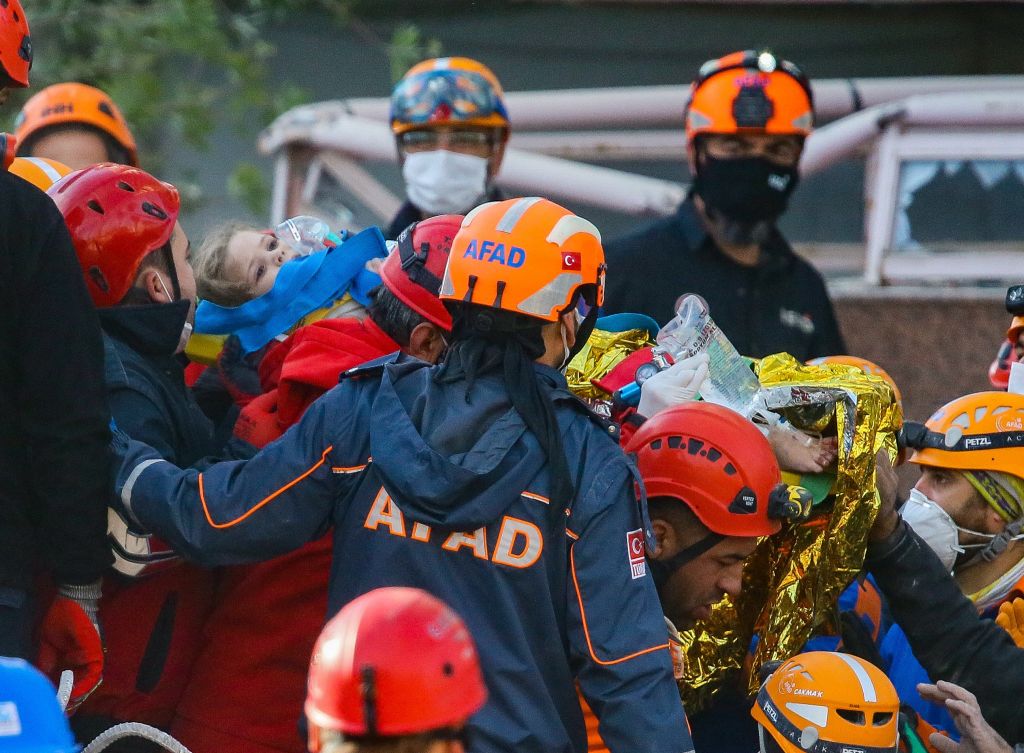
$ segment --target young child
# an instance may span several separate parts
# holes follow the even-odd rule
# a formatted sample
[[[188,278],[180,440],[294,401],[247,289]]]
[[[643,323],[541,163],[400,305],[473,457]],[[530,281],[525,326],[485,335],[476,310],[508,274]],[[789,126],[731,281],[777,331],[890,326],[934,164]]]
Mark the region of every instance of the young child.
[[[193,361],[210,364],[217,360],[227,335],[239,337],[242,353],[248,355],[301,326],[321,319],[364,315],[370,292],[381,282],[375,270],[388,251],[379,230],[372,228],[353,236],[343,244],[304,257],[273,233],[240,222],[229,222],[213,230],[203,242],[196,264],[197,292],[202,301],[197,309],[195,333],[186,352]]]

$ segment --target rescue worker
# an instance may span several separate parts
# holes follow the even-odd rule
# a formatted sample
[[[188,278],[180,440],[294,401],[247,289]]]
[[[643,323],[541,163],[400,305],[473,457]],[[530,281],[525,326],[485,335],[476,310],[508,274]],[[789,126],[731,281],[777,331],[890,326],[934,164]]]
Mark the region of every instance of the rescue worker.
[[[710,614],[710,607],[726,595],[737,597],[741,591],[743,564],[754,550],[759,537],[777,534],[787,513],[793,514],[786,487],[780,484],[780,469],[768,440],[749,420],[727,408],[706,402],[691,402],[662,410],[642,424],[624,448],[635,457],[646,492],[656,545],[648,561],[673,641],[678,644],[678,629],[686,630]],[[592,714],[587,714],[590,753],[607,750],[598,733]],[[638,563],[643,551],[636,552]],[[681,655],[677,669],[681,672]]]
[[[890,464],[879,456],[877,474],[882,505],[870,532],[865,566],[874,578],[917,661],[929,677],[954,683],[972,692],[992,727],[1007,740],[1024,740],[1024,721],[1018,700],[1024,695],[1024,653],[1005,630],[977,613],[980,605],[1009,598],[1016,588],[1011,584],[1008,595],[998,596],[1012,577],[996,579],[997,588],[976,590],[974,567],[990,572],[994,563],[1006,564],[1004,556],[962,567],[979,553],[977,547],[960,553],[950,547],[977,544],[994,554],[993,542],[1005,541],[1004,553],[1020,557],[1019,544],[1011,546],[1012,526],[985,500],[984,505],[969,492],[976,491],[964,470],[979,478],[969,467],[985,466],[980,472],[1005,481],[1006,468],[1019,450],[1019,433],[1009,428],[1024,405],[1024,396],[1002,393],[980,393],[954,400],[915,432],[905,432],[904,442],[917,450],[911,460],[932,469],[922,480],[908,518],[927,534],[924,538],[897,511],[897,478]],[[960,532],[956,520],[978,526],[982,535]],[[960,582],[950,577],[950,569],[963,576]],[[991,442],[987,450],[980,447],[978,440]],[[1000,522],[988,515],[991,510]]]
[[[67,82],[52,85],[40,91],[27,101],[19,113],[15,122],[18,155],[24,157],[38,157],[56,160],[76,170],[98,163],[109,162],[138,166],[138,159],[136,142],[121,111],[109,96],[100,89],[80,83]]]
[[[782,663],[764,682],[750,712],[757,723],[761,753],[806,753],[811,750],[821,753],[839,753],[852,750],[895,753],[899,750],[898,720],[900,701],[892,684],[881,670],[861,658],[843,653],[814,651],[800,654]]]
[[[665,629],[653,581],[637,560],[634,547],[647,541],[646,506],[634,498],[634,470],[615,442],[616,428],[601,421],[568,393],[561,371],[588,336],[603,298],[605,258],[594,225],[544,198],[523,198],[481,205],[466,216],[453,244],[440,292],[453,317],[452,348],[439,366],[396,356],[349,372],[340,384],[310,406],[300,422],[249,462],[218,464],[202,472],[178,469],[149,449],[117,434],[116,448],[123,462],[115,486],[128,514],[188,556],[213,565],[255,561],[296,549],[333,526],[335,551],[328,602],[329,614],[373,587],[401,584],[421,587],[459,607],[478,642],[491,699],[468,725],[469,748],[478,751],[585,751],[586,735],[574,682],[600,718],[602,735],[612,750],[692,751],[668,656]],[[590,309],[580,325],[576,307],[582,299]]]
[[[73,669],[76,679],[69,705],[76,706],[99,684],[104,663],[96,609],[103,574],[110,560],[105,538],[110,459],[107,451],[109,417],[102,389],[102,348],[99,326],[75,260],[74,250],[60,213],[40,190],[5,170],[0,171],[0,307],[5,325],[0,333],[0,503],[0,655],[36,658],[32,638],[35,612],[46,612],[40,630],[40,666],[55,679],[61,669]],[[0,101],[6,100],[9,89],[28,87],[33,48],[27,21],[19,0],[9,0],[0,7]],[[48,595],[33,580],[46,572],[57,586],[57,597],[47,609]]]
[[[304,706],[309,725],[309,753],[462,753],[465,749],[465,726],[471,715],[482,707],[488,696],[474,642],[465,623],[450,607],[421,589],[392,587],[376,589],[351,601],[326,625],[317,640],[309,667],[308,697]]]
[[[80,747],[76,744],[63,710],[58,701],[54,687],[39,671],[22,659],[0,657],[0,750],[4,753],[78,753]]]
[[[191,750],[217,750],[221,753],[301,753],[303,746],[295,726],[301,710],[310,653],[326,613],[333,535],[327,534],[287,555],[257,564],[225,568],[219,574],[214,608],[203,628],[203,646],[177,708],[170,732]],[[450,336],[451,316],[437,297],[452,241],[460,226],[461,216],[441,216],[414,224],[400,235],[397,248],[380,268],[383,284],[374,291],[367,318],[329,318],[301,327],[264,359],[278,363],[267,390],[243,409],[236,426],[236,435],[259,448],[280,437],[320,395],[337,384],[340,372],[400,350],[429,364],[437,360]]]
[[[612,313],[626,311],[644,313],[663,323],[674,317],[677,298],[688,291],[698,293],[708,302],[712,316],[739,352],[754,358],[785,351],[800,360],[846,351],[821,275],[808,263],[795,254],[776,226],[799,179],[798,166],[803,144],[813,127],[813,100],[809,82],[797,67],[766,52],[742,51],[703,64],[693,84],[685,118],[689,166],[694,179],[690,193],[673,216],[657,221],[607,245],[611,275],[606,310]]]
[[[906,424],[903,437],[914,452],[909,461],[919,466],[922,474],[901,511],[902,517],[933,550],[981,615],[993,619],[1002,603],[1024,594],[1024,490],[1024,443],[1019,446],[1014,440],[1024,423],[1024,395],[998,392],[981,392],[958,398],[936,411],[926,424]],[[929,682],[929,675],[916,659],[901,625],[894,625],[881,639],[880,649],[889,674],[902,698],[913,706],[922,717],[941,730],[955,731],[952,719],[944,709],[921,699],[916,690],[917,683]]]
[[[487,67],[475,60],[463,57],[448,57],[425,60],[412,67],[397,84],[391,96],[390,120],[408,197],[384,233],[386,238],[393,239],[412,222],[443,214],[464,214],[481,202],[502,199],[493,182],[500,168],[510,131],[510,123],[500,82]]]
[[[75,172],[51,188],[50,195],[65,218],[77,252],[80,269],[98,312],[103,331],[106,397],[118,428],[154,448],[162,457],[188,467],[217,452],[210,424],[184,384],[179,354],[183,350],[195,311],[195,284],[189,261],[189,240],[178,222],[179,196],[175,188],[136,168],[105,163]],[[118,577],[107,581],[100,607],[108,650],[107,680],[75,719],[76,732],[85,740],[117,721],[139,721],[164,728],[169,722],[199,645],[198,631],[210,606],[212,577],[194,566],[176,561],[175,553],[159,540],[137,534],[114,510],[109,515],[109,537]]]

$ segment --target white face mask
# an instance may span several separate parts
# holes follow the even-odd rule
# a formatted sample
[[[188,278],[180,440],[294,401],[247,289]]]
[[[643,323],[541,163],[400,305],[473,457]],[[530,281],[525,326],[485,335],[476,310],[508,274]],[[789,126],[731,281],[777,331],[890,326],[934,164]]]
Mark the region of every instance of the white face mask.
[[[404,158],[403,173],[408,197],[416,207],[426,214],[432,215],[464,213],[475,206],[485,195],[488,163],[487,158],[440,150],[411,153]]]
[[[568,344],[565,324],[563,321],[560,325],[560,332],[563,348],[563,359],[559,370],[564,376],[568,366],[572,359],[572,351]],[[581,320],[578,310],[574,310],[574,319],[577,335]]]
[[[960,545],[958,533],[963,532],[992,539],[996,536],[959,527],[947,512],[936,503],[914,487],[904,507],[900,511],[900,515],[914,531],[937,555],[947,571],[952,572],[958,557],[968,549],[985,548],[988,544]]]
[[[176,355],[184,352],[192,334],[193,330],[193,324],[186,319],[179,337],[179,342],[175,352]],[[170,301],[175,301],[163,281],[162,276],[158,274],[158,279],[163,291]]]

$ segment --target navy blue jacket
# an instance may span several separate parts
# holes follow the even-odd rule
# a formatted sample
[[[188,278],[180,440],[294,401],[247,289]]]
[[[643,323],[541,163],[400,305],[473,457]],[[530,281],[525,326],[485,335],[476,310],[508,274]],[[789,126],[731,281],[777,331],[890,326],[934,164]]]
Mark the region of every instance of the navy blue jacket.
[[[184,366],[175,351],[190,308],[187,301],[173,303],[114,307],[99,310],[104,343],[105,380],[109,404],[117,427],[131,437],[152,447],[164,458],[180,466],[190,466],[216,451],[211,421],[203,413],[184,380]]]
[[[550,481],[545,454],[512,406],[500,374],[480,374],[467,403],[466,383],[437,384],[425,363],[398,360],[385,366],[365,367],[311,405],[300,422],[248,462],[222,463],[200,472],[178,470],[150,450],[119,436],[115,444],[122,461],[116,486],[131,515],[190,557],[207,564],[230,564],[269,559],[317,538],[333,525],[335,554],[329,591],[329,613],[373,588],[400,585],[424,588],[450,604],[464,617],[478,645],[491,700],[470,723],[470,750],[527,753],[586,753],[586,736],[574,681],[600,719],[602,735],[615,753],[685,753],[693,749],[671,667],[662,615],[654,583],[642,565],[646,512],[633,495],[635,471],[611,432],[567,392],[563,376],[537,364],[537,377],[553,398],[567,457],[575,470],[576,494],[568,509],[553,509],[548,498]]]
[[[607,313],[633,312],[647,314],[663,325],[675,315],[676,298],[685,293],[698,293],[708,301],[711,315],[740,353],[755,358],[786,351],[802,361],[815,357],[845,353],[845,346],[822,277],[808,262],[796,255],[777,229],[762,246],[760,262],[755,266],[743,266],[718,249],[697,213],[691,196],[669,217],[654,222],[605,245],[608,268],[608,283],[604,308]]]

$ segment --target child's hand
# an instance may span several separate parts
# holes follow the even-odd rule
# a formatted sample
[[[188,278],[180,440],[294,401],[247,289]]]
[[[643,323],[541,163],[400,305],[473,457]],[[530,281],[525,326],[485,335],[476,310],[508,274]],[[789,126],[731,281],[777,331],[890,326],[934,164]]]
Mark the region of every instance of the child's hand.
[[[809,436],[792,427],[776,425],[770,428],[768,438],[782,470],[798,473],[821,473],[834,464],[837,458],[838,439],[834,437],[820,438]]]

